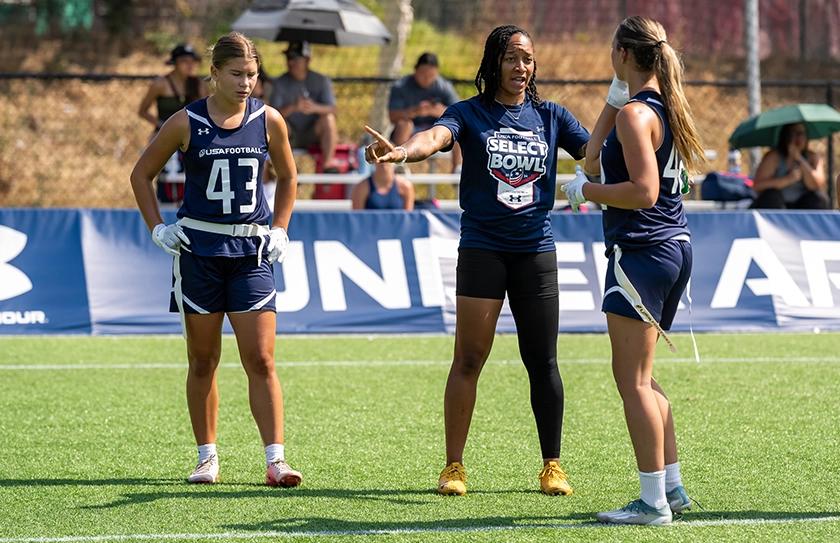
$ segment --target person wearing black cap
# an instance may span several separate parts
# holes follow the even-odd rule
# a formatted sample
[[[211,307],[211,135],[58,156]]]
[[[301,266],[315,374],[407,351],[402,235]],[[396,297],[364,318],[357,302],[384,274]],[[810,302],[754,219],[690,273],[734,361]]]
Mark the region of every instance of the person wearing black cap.
[[[336,104],[331,81],[328,77],[309,69],[311,50],[309,42],[290,42],[285,52],[287,61],[288,71],[277,78],[272,86],[270,105],[278,109],[288,124],[293,148],[307,148],[319,145],[323,158],[324,171],[329,171],[335,167],[335,151],[338,137],[335,113]]]
[[[188,104],[207,95],[206,85],[196,75],[201,58],[190,44],[179,44],[171,50],[169,60],[165,63],[173,67],[170,72],[153,80],[141,102],[138,111],[139,116],[153,125],[155,134],[169,117]],[[183,198],[183,169],[179,153],[175,153],[167,164],[158,179],[157,194],[159,201],[163,203],[179,203]],[[156,114],[151,113],[151,105],[156,103]]]
[[[392,86],[389,98],[389,118],[394,127],[392,138],[395,144],[399,145],[405,142],[415,133],[430,128],[449,106],[459,101],[459,96],[450,82],[439,75],[439,64],[437,55],[425,51],[417,60],[413,74],[403,77]],[[453,149],[453,169],[461,163],[460,148],[456,145]]]

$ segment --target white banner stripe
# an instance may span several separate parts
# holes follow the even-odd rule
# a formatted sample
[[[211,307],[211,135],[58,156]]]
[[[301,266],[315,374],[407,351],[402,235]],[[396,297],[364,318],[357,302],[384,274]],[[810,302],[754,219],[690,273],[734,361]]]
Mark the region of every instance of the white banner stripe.
[[[85,536],[41,537],[0,538],[0,543],[84,543],[104,541],[142,541],[151,540],[184,541],[200,539],[223,540],[250,540],[272,538],[331,537],[449,533],[467,533],[535,530],[617,529],[623,527],[592,522],[592,523],[523,524],[504,526],[472,526],[432,528],[414,527],[387,529],[297,531],[230,532],[224,533],[122,534]],[[726,519],[687,521],[676,521],[670,528],[694,527],[791,524],[840,522],[840,516],[812,516],[804,517]]]
[[[0,371],[5,370],[25,371],[34,370],[46,371],[61,370],[95,370],[110,369],[119,370],[142,369],[187,369],[187,361],[175,363],[100,363],[36,364],[0,364]],[[375,360],[341,361],[337,360],[317,361],[275,361],[278,368],[360,367],[437,366],[448,366],[452,361],[448,360]],[[700,365],[711,363],[788,363],[811,364],[840,364],[840,356],[822,357],[782,357],[736,357],[704,358]],[[602,358],[558,359],[558,365],[610,365],[610,358],[606,356]],[[668,357],[657,360],[657,365],[674,363],[679,364],[697,364],[693,358]],[[487,363],[505,365],[523,363],[517,359],[491,360]],[[241,368],[239,363],[220,363],[219,368]]]

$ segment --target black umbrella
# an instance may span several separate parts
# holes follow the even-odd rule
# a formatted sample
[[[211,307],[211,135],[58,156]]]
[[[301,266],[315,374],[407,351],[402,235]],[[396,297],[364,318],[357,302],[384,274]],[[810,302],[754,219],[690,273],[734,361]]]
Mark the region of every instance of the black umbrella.
[[[248,36],[276,41],[307,41],[311,43],[337,45],[380,45],[390,42],[391,35],[380,20],[368,10],[353,0],[258,0],[233,23],[232,28]]]

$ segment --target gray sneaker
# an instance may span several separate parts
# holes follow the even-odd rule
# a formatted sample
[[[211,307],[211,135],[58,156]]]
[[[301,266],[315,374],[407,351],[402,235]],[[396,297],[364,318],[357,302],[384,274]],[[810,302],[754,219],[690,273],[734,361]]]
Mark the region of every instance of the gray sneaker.
[[[680,514],[692,508],[692,501],[687,494],[684,487],[681,485],[676,487],[671,491],[666,493],[666,498],[673,514]]]
[[[672,523],[672,514],[670,508],[667,506],[657,509],[650,506],[640,499],[632,501],[622,508],[606,512],[601,512],[596,514],[596,519],[603,523],[641,525],[667,525]]]

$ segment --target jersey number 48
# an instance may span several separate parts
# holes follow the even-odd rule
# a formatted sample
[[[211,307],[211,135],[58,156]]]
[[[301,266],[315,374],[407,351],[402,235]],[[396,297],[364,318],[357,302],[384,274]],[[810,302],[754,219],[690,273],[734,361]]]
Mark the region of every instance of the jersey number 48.
[[[675,145],[672,145],[671,151],[666,165],[663,171],[663,179],[672,179],[671,194],[677,194],[678,192],[682,194],[688,194],[690,190],[689,177],[682,160],[677,151]]]

